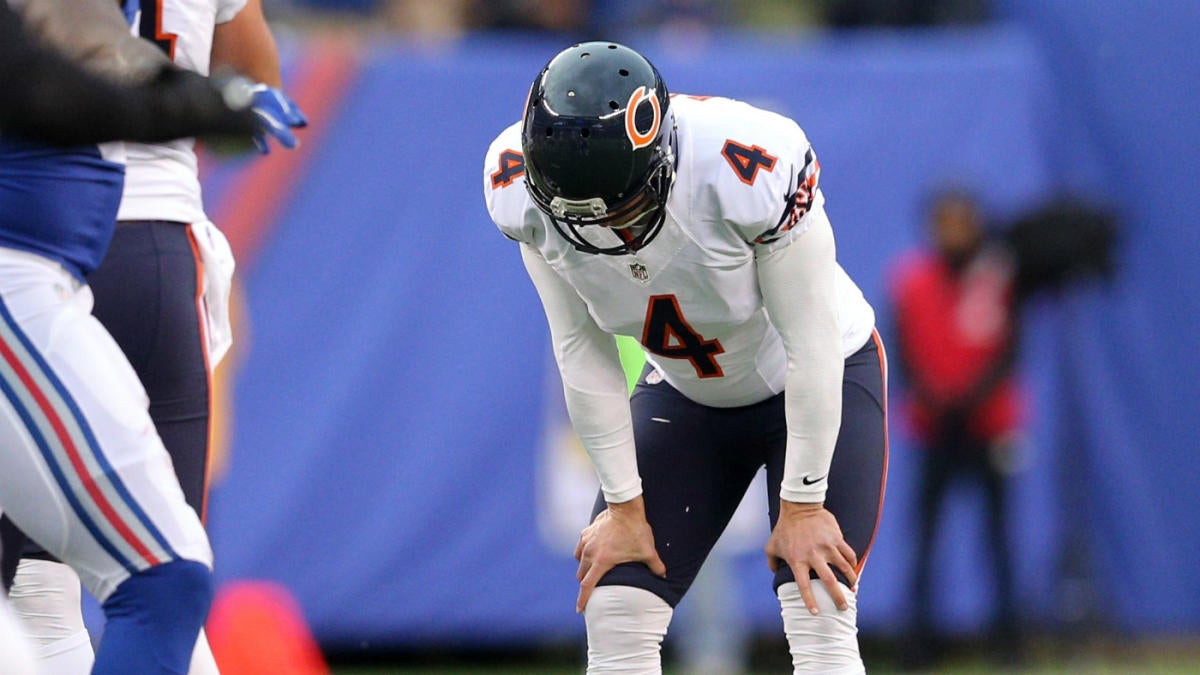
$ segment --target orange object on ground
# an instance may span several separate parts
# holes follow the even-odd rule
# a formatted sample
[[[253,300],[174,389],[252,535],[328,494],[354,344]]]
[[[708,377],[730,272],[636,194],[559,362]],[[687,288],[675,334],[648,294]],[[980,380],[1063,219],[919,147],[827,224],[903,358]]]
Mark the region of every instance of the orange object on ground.
[[[303,618],[299,605],[287,589],[277,583],[261,581],[240,581],[223,585],[216,594],[206,628],[209,640],[217,665],[223,675],[261,675],[265,673],[286,673],[290,675],[329,675],[330,671],[316,642]]]

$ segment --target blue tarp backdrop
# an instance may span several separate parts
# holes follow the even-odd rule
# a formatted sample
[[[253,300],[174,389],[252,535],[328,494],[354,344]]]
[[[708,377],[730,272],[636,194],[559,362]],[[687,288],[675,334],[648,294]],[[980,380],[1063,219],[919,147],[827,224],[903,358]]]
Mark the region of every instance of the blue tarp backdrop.
[[[536,483],[550,410],[548,331],[515,247],[492,226],[482,201],[482,156],[493,136],[518,117],[531,78],[562,43],[474,38],[430,51],[391,42],[370,48],[358,81],[253,266],[242,270],[251,317],[236,387],[235,430],[229,474],[215,491],[209,513],[219,579],[271,578],[292,589],[321,640],[339,646],[487,645],[580,638],[583,621],[573,613],[575,562],[540,536]],[[1137,52],[1165,59],[1170,47],[1149,45],[1151,25],[1116,30],[1098,10],[1087,26],[1071,25],[1053,58],[1040,31],[1056,32],[1054,2],[1044,12],[1012,0],[1006,10],[1034,27],[965,32],[784,38],[717,36],[704,45],[640,44],[674,92],[738,97],[792,116],[805,128],[822,161],[822,180],[843,263],[887,321],[885,277],[892,260],[920,237],[921,197],[932,187],[951,179],[980,191],[997,220],[1012,218],[1065,186],[1104,198],[1118,210],[1126,229],[1118,281],[1036,301],[1029,315],[1023,365],[1034,399],[1027,468],[1017,480],[1013,508],[1020,604],[1030,622],[1052,625],[1059,616],[1062,541],[1090,542],[1081,573],[1097,586],[1099,618],[1123,629],[1152,633],[1200,630],[1200,585],[1193,583],[1200,511],[1192,486],[1197,470],[1198,318],[1197,225],[1190,207],[1196,193],[1197,107],[1187,93],[1164,93],[1141,78],[1162,77],[1164,86],[1199,82],[1194,52],[1180,74],[1137,68]],[[915,458],[901,424],[893,420],[891,475],[883,522],[863,582],[859,621],[865,633],[894,635],[907,626]],[[985,621],[990,595],[973,500],[959,498],[946,522],[956,541],[937,552],[946,569],[940,588],[946,627],[967,631]],[[780,623],[763,557],[753,550],[737,559],[742,611],[763,631]],[[1113,56],[1090,62],[1087,48],[1098,34],[1110,40],[1099,53]],[[1192,102],[1187,118],[1169,109]]]

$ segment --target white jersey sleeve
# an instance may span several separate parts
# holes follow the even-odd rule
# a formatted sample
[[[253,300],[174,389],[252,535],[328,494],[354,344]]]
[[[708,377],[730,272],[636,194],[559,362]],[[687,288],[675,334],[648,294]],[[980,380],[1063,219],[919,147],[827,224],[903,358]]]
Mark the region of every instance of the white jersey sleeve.
[[[515,241],[532,244],[540,228],[537,213],[531,207],[531,200],[524,186],[525,175],[523,154],[521,149],[520,126],[518,122],[505,129],[490,145],[484,164],[483,185],[486,204],[493,221],[505,236]]]
[[[562,380],[566,406],[573,426],[598,476],[605,499],[608,503],[622,503],[641,495],[642,489],[637,464],[632,419],[626,382],[614,336],[604,332],[592,318],[586,305],[571,285],[561,278],[533,247],[523,244],[520,248],[525,265],[542,301],[550,329],[553,350]]]
[[[828,484],[828,475],[840,426],[844,364],[843,346],[839,322],[839,304],[834,239],[828,220],[822,216],[808,223],[804,233],[786,246],[757,255],[758,275],[764,306],[784,345],[787,367],[784,395],[787,432],[785,462],[780,494],[782,499],[795,502],[823,502]]]
[[[781,496],[789,502],[822,502],[827,488],[827,477],[840,425],[842,377],[845,357],[864,343],[874,323],[873,313],[836,261],[834,239],[819,186],[820,167],[811,144],[802,129],[791,119],[730,99],[681,97],[680,104],[689,114],[689,150],[697,156],[690,166],[695,177],[688,187],[699,211],[712,213],[754,252],[759,290],[769,319],[782,340],[786,362],[784,390],[788,433],[787,450]],[[853,306],[852,316],[842,317],[841,312]],[[858,293],[858,298],[847,298],[846,293]]]
[[[518,242],[526,269],[540,297],[550,330],[554,356],[560,372],[568,414],[598,476],[605,499],[612,504],[625,502],[641,494],[641,480],[638,472],[628,392],[614,337],[600,328],[586,303],[573,286],[560,276],[542,256],[535,246],[546,236],[546,225],[524,188],[524,165],[521,151],[519,123],[503,131],[491,145],[485,158],[483,179],[486,204],[492,219],[505,236]]]

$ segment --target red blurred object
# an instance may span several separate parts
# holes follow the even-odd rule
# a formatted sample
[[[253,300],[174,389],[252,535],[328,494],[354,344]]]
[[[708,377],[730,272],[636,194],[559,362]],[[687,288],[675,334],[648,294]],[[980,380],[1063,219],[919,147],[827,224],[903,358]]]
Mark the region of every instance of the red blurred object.
[[[243,581],[226,584],[217,591],[206,628],[209,640],[217,665],[223,675],[261,675],[265,673],[286,673],[290,675],[329,675],[329,668],[303,617],[300,607],[287,589],[276,583],[257,581]]]

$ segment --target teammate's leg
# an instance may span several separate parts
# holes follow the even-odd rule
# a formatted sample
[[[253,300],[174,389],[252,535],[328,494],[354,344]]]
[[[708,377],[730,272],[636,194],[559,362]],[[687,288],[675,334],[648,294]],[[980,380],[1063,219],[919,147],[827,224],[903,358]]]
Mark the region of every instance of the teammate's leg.
[[[210,422],[209,371],[199,298],[201,266],[186,223],[159,221],[120,222],[102,265],[87,278],[95,298],[94,315],[109,331],[134,368],[149,397],[149,413],[170,457],[186,501],[204,521],[208,486]],[[219,671],[202,629],[189,671],[190,675],[214,675]]]
[[[120,222],[102,265],[87,277],[95,299],[93,315],[103,324],[131,363],[149,398],[149,413],[169,455],[188,504],[204,519],[209,457],[209,373],[198,298],[200,270],[186,224],[160,221]]]
[[[149,413],[168,452],[188,504],[203,518],[207,489],[209,413],[208,369],[198,303],[199,268],[186,223],[152,222],[124,223],[117,229],[103,264],[88,277],[95,300],[93,314],[106,327],[133,366],[150,399]],[[15,580],[13,608],[39,647],[38,656],[46,675],[69,675],[88,672],[94,656],[80,610],[78,584],[59,583],[57,579],[76,576],[37,545],[27,541],[24,546],[8,548],[37,563]],[[192,675],[210,675],[218,670],[202,633],[193,660]]]
[[[102,605],[106,619],[105,631],[98,653],[93,675],[119,675],[132,672],[163,673],[182,673],[187,671],[199,633],[213,597],[212,575],[208,567],[200,562],[176,559],[136,573],[120,584]],[[139,662],[154,670],[137,670],[128,665]]]
[[[27,637],[34,647],[42,675],[82,675],[90,672],[94,659],[90,636],[84,623],[81,611],[81,588],[79,576],[68,566],[60,562],[33,558],[20,559],[9,597],[11,607],[20,620]]]
[[[825,506],[837,519],[845,539],[857,555],[860,576],[872,544],[881,511],[887,466],[886,389],[886,360],[876,336],[862,349],[847,359],[844,372],[842,420],[831,468]],[[790,569],[785,563],[775,575],[775,588],[780,601],[795,673],[861,673],[864,669],[858,649],[856,621],[856,594],[851,592],[840,572],[835,570],[850,608],[838,611],[823,581],[811,574],[813,590],[821,612],[813,616],[804,605]],[[784,448],[781,443],[768,461],[769,505],[772,528],[779,513],[778,490],[782,479]]]
[[[90,314],[90,294],[58,267],[34,256],[7,251],[0,258],[3,300],[0,307],[0,385],[5,395],[0,402],[0,440],[6,449],[0,460],[0,493],[14,522],[57,556],[71,564],[103,606],[109,621],[95,672],[183,672],[211,598],[211,553],[197,517],[185,504],[167,457],[148,417],[144,392],[116,345]]]
[[[0,653],[3,657],[4,666],[15,673],[37,673],[37,668],[32,647],[27,640],[17,618],[11,611],[3,594],[0,592]]]

